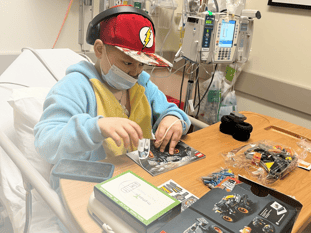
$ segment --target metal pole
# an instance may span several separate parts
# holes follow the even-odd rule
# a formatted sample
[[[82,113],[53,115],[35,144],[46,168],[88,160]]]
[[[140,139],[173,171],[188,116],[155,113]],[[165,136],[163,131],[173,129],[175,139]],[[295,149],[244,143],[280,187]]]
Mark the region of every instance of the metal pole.
[[[192,65],[190,74],[189,76],[187,88],[185,100],[184,108],[185,114],[186,112],[189,116],[188,111],[189,113],[189,105],[188,101],[192,98],[193,84],[194,84],[193,75],[193,67]]]

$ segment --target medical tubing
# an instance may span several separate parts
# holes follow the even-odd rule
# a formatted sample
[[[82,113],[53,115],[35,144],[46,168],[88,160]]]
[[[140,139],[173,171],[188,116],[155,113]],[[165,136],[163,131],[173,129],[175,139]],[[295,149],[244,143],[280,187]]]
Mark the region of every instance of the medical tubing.
[[[173,74],[174,74],[179,70],[185,66],[186,64],[180,67],[172,73],[173,72],[171,72],[172,68],[169,70],[170,74],[168,76],[164,76],[160,77],[155,75],[153,75],[153,70],[156,68],[162,68],[160,67],[153,67],[153,68],[150,73],[151,76],[157,78],[167,78],[171,76]]]
[[[165,43],[167,38],[171,31],[173,23],[175,9],[174,6],[174,0],[171,0],[173,9],[174,9],[172,15],[170,28],[165,38],[162,43],[160,50],[160,56],[163,56],[163,54],[162,50],[163,46]]]
[[[53,50],[57,42],[61,32],[63,28],[65,22],[68,16],[71,6],[73,2],[73,0],[71,0],[67,9],[66,14],[60,29],[56,39],[52,48]]]
[[[28,47],[22,48],[21,52],[22,50],[22,52],[26,49],[30,50],[39,60],[45,67],[50,73],[57,82],[59,81],[57,77],[50,67],[47,64],[44,60],[34,49]]]
[[[208,87],[203,96],[200,100],[199,103],[193,108],[195,109],[199,106],[201,102],[204,98],[206,94],[207,94],[210,87],[212,83],[213,82],[217,67],[218,64],[216,64],[214,72],[212,76],[211,82],[210,82]]]
[[[200,13],[200,11],[203,5],[205,5],[206,8],[207,6],[205,2],[203,4],[203,1],[199,8],[197,12],[198,13]],[[204,9],[203,10],[204,12]]]
[[[52,189],[48,183],[41,175],[29,162],[20,151],[3,132],[0,131],[0,145],[3,149],[9,156],[10,158],[19,169],[25,178],[30,182],[32,186],[40,195],[43,199],[49,206],[53,212],[57,215],[60,220],[66,227],[69,231],[74,233],[83,232],[81,228],[77,228],[77,225],[68,213],[63,205],[61,200],[57,193]]]
[[[153,73],[154,69],[158,68],[159,69],[164,67],[153,67],[153,68],[150,73],[151,76],[157,78],[167,78],[171,76],[173,74],[174,74],[179,70],[185,66],[186,66],[186,62],[184,65],[180,67],[172,73],[171,71],[172,69],[171,67],[169,71],[170,74],[166,76],[158,77],[160,76],[153,75]],[[192,74],[194,71],[190,73],[187,73],[187,70],[186,73],[188,74]],[[163,68],[167,68],[169,67],[165,67]],[[197,66],[196,70],[198,68]]]
[[[162,142],[164,139],[167,133],[174,124],[178,121],[184,122],[186,126],[187,129],[188,127],[187,123],[183,120],[182,119],[178,119],[172,123],[166,131],[164,135],[158,142],[162,143]]]

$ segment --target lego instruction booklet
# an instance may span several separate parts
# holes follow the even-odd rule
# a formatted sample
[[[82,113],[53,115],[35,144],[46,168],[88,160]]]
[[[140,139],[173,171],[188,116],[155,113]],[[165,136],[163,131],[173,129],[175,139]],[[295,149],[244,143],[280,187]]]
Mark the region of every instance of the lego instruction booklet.
[[[156,231],[156,233],[183,233],[206,232],[237,233],[281,233],[290,232],[296,219],[302,207],[301,203],[283,194],[253,182],[243,177],[238,178],[243,182],[238,184],[231,190],[221,186],[214,188],[194,203],[188,208],[165,225]],[[252,186],[263,194],[263,196],[258,196],[252,192]]]
[[[182,187],[174,181],[171,179],[157,187],[160,188],[160,189],[176,199],[181,202],[181,211],[183,211],[189,207],[191,205],[196,202],[199,198]]]
[[[174,154],[170,155],[168,151],[169,143],[164,152],[160,152],[158,148],[155,148],[154,143],[148,139],[143,139],[146,140],[142,143],[146,143],[141,147],[144,149],[143,154],[138,150],[131,152],[127,153],[128,158],[129,157],[136,163],[153,176],[161,174],[174,169],[191,163],[198,160],[205,158],[206,156],[183,142],[179,141],[175,148]]]

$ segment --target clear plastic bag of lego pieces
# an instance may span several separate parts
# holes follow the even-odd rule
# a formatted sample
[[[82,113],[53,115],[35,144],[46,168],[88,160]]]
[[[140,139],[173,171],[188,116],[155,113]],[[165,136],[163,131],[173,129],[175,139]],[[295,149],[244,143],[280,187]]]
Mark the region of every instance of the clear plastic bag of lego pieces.
[[[291,148],[282,144],[267,140],[255,142],[235,149],[229,152],[221,154],[227,166],[231,168],[235,171],[239,169],[242,169],[252,176],[257,178],[258,182],[266,185],[271,184],[278,180],[284,178],[288,174],[294,170],[298,165],[298,159],[303,155],[295,151]]]
[[[226,153],[222,153],[221,155],[225,162],[226,166],[233,168],[241,168],[244,164],[248,162],[243,153],[238,153],[246,146],[242,146]]]
[[[278,180],[283,178],[291,172],[297,167],[298,163],[299,155],[291,148],[282,144],[266,140],[255,143],[249,144],[242,149],[238,152],[241,156],[245,156],[245,160],[243,160],[243,163],[239,166],[243,166],[246,171],[253,176],[257,177],[260,182],[266,185],[271,184]]]
[[[231,169],[227,168],[221,168],[205,176],[201,177],[202,180],[205,185],[212,189],[216,187],[225,188],[228,190],[232,191],[232,190],[235,186],[235,184],[240,182],[237,177],[236,177]]]

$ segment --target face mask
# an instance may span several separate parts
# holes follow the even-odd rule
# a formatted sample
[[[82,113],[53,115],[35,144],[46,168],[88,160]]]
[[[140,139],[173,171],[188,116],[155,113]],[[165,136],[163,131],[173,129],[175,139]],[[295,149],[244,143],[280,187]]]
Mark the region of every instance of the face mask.
[[[104,80],[106,82],[112,87],[118,90],[125,90],[129,89],[134,86],[138,79],[136,79],[127,74],[123,71],[114,65],[111,66],[111,65],[109,60],[107,56],[108,63],[109,61],[110,68],[107,74],[104,74],[101,68],[101,71],[102,77]],[[139,74],[138,78],[139,78],[141,74]]]

